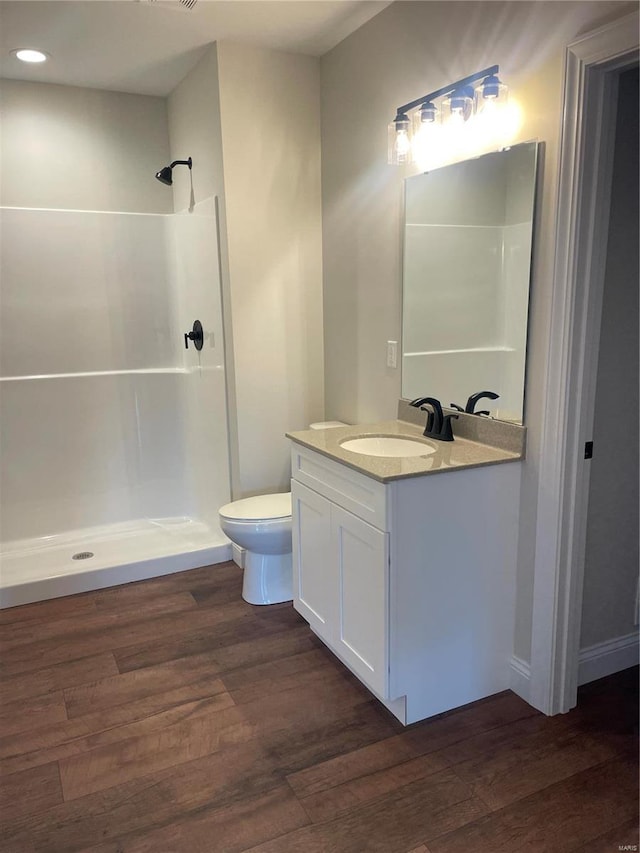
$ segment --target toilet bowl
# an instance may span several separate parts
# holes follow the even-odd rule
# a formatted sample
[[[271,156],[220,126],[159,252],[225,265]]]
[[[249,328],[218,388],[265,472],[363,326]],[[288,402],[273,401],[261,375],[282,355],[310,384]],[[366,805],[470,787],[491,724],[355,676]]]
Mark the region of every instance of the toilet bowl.
[[[230,540],[246,550],[242,597],[251,604],[270,604],[292,600],[292,543],[291,536],[292,524],[291,493],[258,496],[239,500],[225,505],[219,511],[221,529]]]
[[[246,551],[245,557],[242,596],[249,603],[259,605],[291,601],[293,596],[292,551],[292,511],[291,492],[250,497],[231,502],[220,508],[219,515],[221,529],[232,542]],[[311,429],[321,429],[344,426],[341,421],[311,423]]]

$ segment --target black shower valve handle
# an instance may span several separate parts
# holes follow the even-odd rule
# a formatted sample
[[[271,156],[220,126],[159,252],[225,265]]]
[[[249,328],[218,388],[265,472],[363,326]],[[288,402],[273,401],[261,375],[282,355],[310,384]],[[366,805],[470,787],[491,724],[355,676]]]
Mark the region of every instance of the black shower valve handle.
[[[198,351],[202,350],[204,342],[204,333],[202,325],[199,320],[195,320],[191,331],[184,333],[184,337],[185,349],[188,349],[189,345],[189,341],[192,341],[196,350]]]

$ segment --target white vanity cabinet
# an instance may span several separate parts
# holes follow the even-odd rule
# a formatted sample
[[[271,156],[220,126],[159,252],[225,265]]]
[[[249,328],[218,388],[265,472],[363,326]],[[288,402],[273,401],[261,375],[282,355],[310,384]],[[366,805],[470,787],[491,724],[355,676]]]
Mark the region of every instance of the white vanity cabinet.
[[[512,650],[520,466],[517,462],[392,480],[386,484],[294,442],[292,452],[294,608],[306,619],[314,632],[405,725],[508,688]]]

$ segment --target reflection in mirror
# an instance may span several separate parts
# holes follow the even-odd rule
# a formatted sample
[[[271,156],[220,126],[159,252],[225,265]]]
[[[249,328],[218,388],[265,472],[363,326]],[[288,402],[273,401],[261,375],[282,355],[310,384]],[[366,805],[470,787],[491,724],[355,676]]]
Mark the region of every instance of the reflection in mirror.
[[[499,394],[499,400],[481,400],[480,410],[489,409],[493,417],[522,423],[531,255],[537,155],[537,144],[533,141],[406,179],[405,188],[402,396],[410,399],[427,394],[441,400],[443,405],[456,404],[464,407],[470,395],[487,390]]]

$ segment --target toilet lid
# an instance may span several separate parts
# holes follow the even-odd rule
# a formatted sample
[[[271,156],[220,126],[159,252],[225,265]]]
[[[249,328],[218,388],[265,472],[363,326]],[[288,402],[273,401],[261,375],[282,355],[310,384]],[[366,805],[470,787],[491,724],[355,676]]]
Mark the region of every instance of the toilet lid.
[[[291,516],[292,512],[291,493],[271,494],[251,497],[231,502],[220,508],[219,513],[222,517],[235,520],[256,521],[263,521]]]

